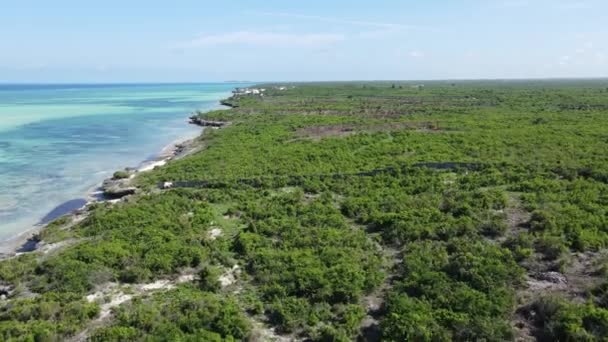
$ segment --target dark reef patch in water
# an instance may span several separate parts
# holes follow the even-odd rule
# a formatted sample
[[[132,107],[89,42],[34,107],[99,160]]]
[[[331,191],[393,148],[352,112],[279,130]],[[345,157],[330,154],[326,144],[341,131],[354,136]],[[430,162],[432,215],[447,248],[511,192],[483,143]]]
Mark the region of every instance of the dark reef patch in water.
[[[27,240],[20,248],[15,251],[18,253],[23,253],[32,252],[36,250],[37,246],[40,241],[37,237],[33,237],[33,238]]]
[[[87,202],[87,200],[80,198],[81,199],[76,199],[65,202],[54,209],[45,216],[41,220],[39,224],[47,224],[60,217],[67,214],[71,213],[76,210],[82,208]]]

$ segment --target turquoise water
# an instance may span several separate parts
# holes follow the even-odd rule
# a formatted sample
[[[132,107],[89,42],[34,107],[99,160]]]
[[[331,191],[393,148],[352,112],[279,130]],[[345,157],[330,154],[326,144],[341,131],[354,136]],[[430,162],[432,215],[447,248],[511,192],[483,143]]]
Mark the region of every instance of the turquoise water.
[[[188,115],[195,110],[209,110],[219,108],[219,100],[227,96],[237,84],[214,84],[130,85],[0,85],[0,242],[4,242],[30,229],[56,207],[67,201],[84,197],[97,185],[116,170],[136,166],[143,160],[151,158],[165,146],[178,139],[187,136],[193,137],[200,133],[200,129],[187,124]]]

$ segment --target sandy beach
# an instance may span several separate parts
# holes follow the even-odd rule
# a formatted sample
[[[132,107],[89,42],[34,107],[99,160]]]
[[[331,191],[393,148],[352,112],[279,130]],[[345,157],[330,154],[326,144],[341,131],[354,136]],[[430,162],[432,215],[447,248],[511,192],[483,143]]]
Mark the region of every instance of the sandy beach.
[[[103,192],[100,188],[101,184],[97,184],[87,192],[83,194],[83,198],[72,199],[57,206],[42,218],[39,223],[17,235],[0,243],[0,260],[35,250],[38,244],[37,236],[39,232],[45,229],[46,225],[58,218],[67,215],[81,216],[87,214],[84,210],[87,206],[93,203],[112,201],[117,201],[104,198]],[[178,158],[193,151],[193,141],[202,134],[205,128],[201,128],[201,131],[178,138],[163,148],[153,158],[140,162],[131,178],[133,178],[139,173],[152,171],[157,167],[161,167],[165,165],[173,159]]]

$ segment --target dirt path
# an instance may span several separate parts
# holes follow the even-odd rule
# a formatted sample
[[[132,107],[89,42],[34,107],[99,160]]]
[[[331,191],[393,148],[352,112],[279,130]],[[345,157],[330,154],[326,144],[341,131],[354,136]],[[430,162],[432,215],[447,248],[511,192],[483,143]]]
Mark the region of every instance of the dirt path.
[[[512,318],[512,324],[515,334],[515,340],[521,342],[536,341],[536,333],[538,329],[535,325],[535,318],[537,314],[534,310],[534,303],[543,297],[554,296],[566,299],[573,302],[584,303],[588,298],[589,291],[601,283],[602,277],[598,275],[601,267],[608,258],[608,251],[600,252],[575,253],[570,256],[556,260],[547,260],[543,254],[536,252],[520,264],[526,271],[524,282],[517,290],[516,299],[518,307]],[[524,209],[518,194],[511,194],[505,212],[509,229],[502,239],[502,243],[508,238],[513,238],[529,230],[528,224],[532,215]]]
[[[158,292],[171,290],[180,284],[194,281],[195,277],[194,273],[185,273],[174,279],[166,279],[158,280],[152,283],[131,285],[127,285],[115,283],[108,283],[103,286],[97,291],[85,297],[88,302],[97,302],[100,306],[100,314],[96,319],[88,323],[85,329],[67,341],[74,342],[86,341],[90,333],[106,324],[111,318],[113,309],[123,304],[132,300],[133,298],[151,294]]]
[[[384,304],[386,296],[392,288],[397,272],[396,268],[402,261],[402,256],[400,251],[394,248],[383,246],[378,246],[382,250],[385,261],[384,269],[386,270],[386,276],[384,282],[375,291],[364,297],[362,301],[367,313],[366,317],[362,321],[360,327],[360,334],[357,340],[359,341],[372,342],[381,341],[380,317],[384,312]]]

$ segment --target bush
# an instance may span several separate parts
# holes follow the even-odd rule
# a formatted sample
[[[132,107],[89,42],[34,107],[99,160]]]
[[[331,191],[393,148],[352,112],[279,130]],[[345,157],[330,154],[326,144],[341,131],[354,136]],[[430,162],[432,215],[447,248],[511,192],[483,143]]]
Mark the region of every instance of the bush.
[[[202,292],[194,288],[183,287],[166,292],[154,294],[147,300],[134,300],[117,308],[114,320],[108,331],[102,329],[102,336],[111,336],[117,332],[138,336],[138,340],[190,340],[195,341],[205,336],[203,340],[216,341],[237,339],[242,340],[250,333],[250,323],[233,300],[207,292]],[[136,330],[137,334],[132,330]]]
[[[270,323],[276,326],[281,333],[290,333],[296,329],[304,326],[309,314],[310,308],[308,303],[306,300],[293,297],[288,297],[282,300],[276,300],[268,307],[268,314],[270,321]]]
[[[431,306],[426,302],[410,298],[404,294],[400,296],[392,296],[387,303],[389,315],[382,321],[382,328],[383,340],[396,342],[405,341],[452,341],[452,335],[436,321],[433,315]]]
[[[570,303],[560,299],[550,297],[540,299],[532,305],[532,309],[537,313],[536,324],[541,328],[538,333],[539,337],[544,340],[563,341],[595,341],[604,340],[608,333],[608,310],[596,307],[591,304],[578,304]]]
[[[563,253],[567,251],[567,248],[562,237],[546,235],[544,235],[537,240],[536,245],[536,250],[540,253],[542,253],[547,260],[555,260],[559,258]]]
[[[199,288],[204,291],[209,292],[215,292],[221,289],[221,285],[219,281],[220,272],[217,268],[209,266],[204,266],[199,273]]]
[[[503,244],[504,247],[510,249],[516,261],[521,262],[529,258],[534,252],[534,238],[529,234],[521,232],[515,236],[508,237]]]
[[[62,340],[63,336],[74,334],[82,329],[84,325],[99,314],[99,306],[81,299],[79,295],[48,292],[35,298],[27,299],[15,299],[11,304],[0,306],[0,337],[7,341],[49,341]]]
[[[130,327],[109,327],[107,328],[102,328],[94,332],[94,333],[90,338],[90,340],[95,342],[112,341],[132,341],[137,339],[139,333],[136,328]]]
[[[129,172],[125,171],[116,171],[113,175],[112,179],[115,180],[126,179],[130,177],[130,176]]]
[[[480,230],[482,234],[489,237],[494,238],[501,236],[507,231],[508,227],[507,223],[505,221],[504,217],[495,215],[490,218],[490,219],[483,222],[480,227]]]
[[[536,210],[531,214],[530,225],[531,229],[536,232],[548,232],[555,231],[557,227],[556,219],[552,214],[547,211],[540,210]]]

